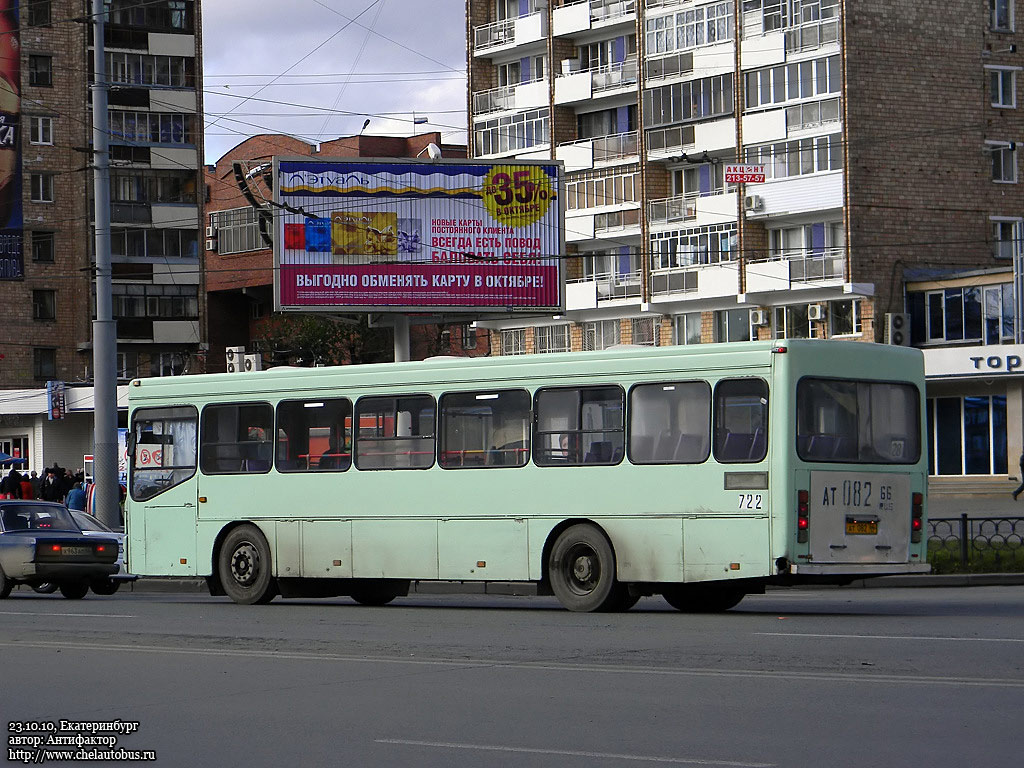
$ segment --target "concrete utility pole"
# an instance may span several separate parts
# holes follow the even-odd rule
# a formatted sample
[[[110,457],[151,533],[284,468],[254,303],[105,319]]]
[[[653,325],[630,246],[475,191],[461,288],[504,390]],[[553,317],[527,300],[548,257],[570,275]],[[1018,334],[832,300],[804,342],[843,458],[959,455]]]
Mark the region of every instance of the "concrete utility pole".
[[[91,87],[93,127],[94,208],[96,317],[93,323],[94,412],[94,478],[95,484],[94,509],[97,518],[109,526],[119,526],[119,491],[117,457],[116,326],[112,316],[109,149],[108,78],[105,58],[104,37],[105,31],[104,0],[92,0],[94,51],[94,81]]]

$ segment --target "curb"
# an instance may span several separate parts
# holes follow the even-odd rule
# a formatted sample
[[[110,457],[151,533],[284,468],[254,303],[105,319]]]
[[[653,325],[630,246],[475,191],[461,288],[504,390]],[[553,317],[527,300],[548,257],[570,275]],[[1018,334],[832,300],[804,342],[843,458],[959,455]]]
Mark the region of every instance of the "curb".
[[[841,587],[826,585],[788,586],[777,589],[798,590],[839,588],[844,589],[914,588],[1005,586],[1024,586],[1024,573],[956,574],[885,576],[868,579],[860,579]],[[205,579],[183,579],[155,577],[141,578],[122,587],[121,592],[156,593],[194,593],[209,594]],[[425,593],[435,594],[446,593],[462,594],[481,593],[484,589],[474,590],[470,585],[460,585],[457,590],[428,588],[427,584],[434,586],[446,583],[424,582],[422,587],[410,589],[410,594]]]

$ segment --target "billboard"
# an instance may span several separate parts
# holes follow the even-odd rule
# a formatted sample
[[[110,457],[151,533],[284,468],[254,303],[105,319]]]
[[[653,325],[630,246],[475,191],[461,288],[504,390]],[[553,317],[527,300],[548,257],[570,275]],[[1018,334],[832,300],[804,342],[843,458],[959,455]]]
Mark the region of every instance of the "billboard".
[[[21,280],[24,276],[22,207],[22,166],[20,132],[20,65],[19,0],[0,0],[0,280]]]
[[[515,310],[562,311],[564,304],[564,228],[560,194],[561,163],[551,162],[430,161],[391,159],[314,159],[306,158],[274,158],[275,226],[275,309],[284,310],[431,312],[436,310],[476,312]]]

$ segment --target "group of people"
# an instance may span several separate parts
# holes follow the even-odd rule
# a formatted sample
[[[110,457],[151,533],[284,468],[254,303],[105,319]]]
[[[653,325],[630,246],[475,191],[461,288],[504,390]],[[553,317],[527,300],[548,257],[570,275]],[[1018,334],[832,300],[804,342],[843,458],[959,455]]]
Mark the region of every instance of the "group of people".
[[[56,465],[45,469],[44,475],[40,478],[34,470],[25,475],[12,468],[7,475],[0,479],[0,499],[38,499],[63,503],[71,509],[84,510],[86,506],[85,479],[83,470],[73,474],[70,469],[62,468]]]

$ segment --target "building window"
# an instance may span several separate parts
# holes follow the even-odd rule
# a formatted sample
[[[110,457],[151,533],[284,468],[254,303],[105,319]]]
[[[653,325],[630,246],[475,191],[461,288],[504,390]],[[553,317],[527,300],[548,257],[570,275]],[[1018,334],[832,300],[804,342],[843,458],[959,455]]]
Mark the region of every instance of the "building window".
[[[108,75],[112,83],[120,83],[139,86],[160,86],[176,88],[190,88],[194,86],[194,71],[195,61],[193,57],[170,56],[112,52],[106,52],[106,58]]]
[[[605,349],[620,343],[621,333],[619,320],[604,320],[600,321],[588,322],[583,325],[583,351],[597,351]]]
[[[163,30],[186,31],[191,29],[192,21],[192,3],[185,0],[151,0],[147,3],[141,3],[136,0],[106,0],[108,24],[119,26],[144,27]]]
[[[33,290],[32,294],[33,306],[33,320],[54,320],[56,316],[56,303],[54,290]]]
[[[32,260],[37,263],[53,263],[55,259],[55,233],[51,232],[33,231],[31,235]]]
[[[907,293],[907,304],[911,317],[911,343],[919,344],[953,342],[969,342],[989,344],[1011,343],[1014,337],[1013,290],[1011,282],[997,285],[967,287]]]
[[[501,117],[476,123],[474,129],[474,140],[475,156],[511,152],[549,143],[549,108],[542,109]]]
[[[848,300],[830,301],[828,304],[829,336],[855,336],[862,334],[861,301],[857,299]]]
[[[659,346],[659,324],[655,318],[635,318],[631,320],[632,344],[644,346]]]
[[[724,181],[724,164],[720,162],[713,162],[690,166],[672,171],[672,178],[673,194],[677,196],[695,197],[719,194],[734,189],[733,185],[726,185]]]
[[[477,329],[473,324],[467,323],[459,325],[459,334],[461,341],[461,346],[463,350],[472,350],[477,348]]]
[[[51,25],[51,4],[50,0],[31,0],[27,3],[28,9],[28,26],[33,27],[42,27]]]
[[[639,168],[620,173],[610,174],[608,172],[594,171],[577,174],[566,180],[567,209],[583,209],[639,201],[640,181]]]
[[[566,352],[570,351],[570,327],[567,323],[562,325],[536,327],[535,332],[535,342],[536,352],[541,353]]]
[[[928,398],[926,402],[926,413],[929,444],[928,462],[930,475],[1006,475],[1008,470],[1007,451],[1007,412],[1005,395]]]
[[[157,229],[124,229],[116,228],[111,230],[111,251],[114,256],[133,258],[197,258],[197,230],[193,229],[182,230],[161,228]]]
[[[842,135],[837,133],[831,135],[799,139],[760,146],[748,147],[746,151],[746,163],[765,166],[766,179],[775,179],[843,169]]]
[[[500,338],[502,355],[521,355],[526,353],[525,342],[526,329],[524,328],[502,330]]]
[[[774,308],[773,326],[774,336],[779,339],[788,338],[796,338],[800,339],[815,338],[820,335],[815,325],[815,321],[811,319],[811,306],[820,307],[820,305],[800,304]]]
[[[992,218],[993,232],[993,257],[1010,259],[1021,253],[1021,238],[1022,220],[1017,218],[998,219]]]
[[[44,55],[29,55],[29,86],[52,87],[53,83],[52,76],[52,57]]]
[[[991,30],[996,31],[1013,31],[1013,6],[1010,0],[990,0],[990,22]]]
[[[111,173],[111,202],[162,204],[187,204],[194,205],[196,201],[196,174],[182,171],[136,171],[120,170]]]
[[[112,316],[117,319],[129,319],[146,318],[158,320],[197,320],[199,316],[198,285],[189,285],[165,284],[117,283],[112,286]]]
[[[136,378],[137,370],[137,355],[133,353],[118,352],[116,360],[116,375],[119,380],[130,380]]]
[[[1015,142],[990,144],[987,148],[992,157],[992,181],[1002,183],[1016,183],[1017,178],[1016,163],[1016,146]]]
[[[31,193],[31,201],[38,203],[52,203],[54,200],[54,174],[50,173],[35,173],[30,175]]]
[[[1008,69],[990,69],[990,76],[991,106],[998,108],[1015,108],[1015,71]]]
[[[733,34],[733,2],[719,2],[646,20],[646,46],[648,55],[654,55],[676,51],[680,51],[731,41]]]
[[[714,313],[715,321],[715,342],[734,342],[751,341],[750,309],[734,309],[732,310],[719,310]]]
[[[174,376],[181,375],[185,372],[186,364],[186,355],[179,352],[161,352],[157,355],[154,355],[152,360],[151,369],[154,376]]]
[[[643,96],[644,122],[647,127],[655,127],[727,115],[733,113],[733,74],[726,74],[680,83],[673,84],[645,90]]]
[[[842,86],[840,57],[837,55],[819,59],[770,67],[745,73],[745,110],[769,107],[792,101],[811,98],[825,94],[840,93]]]
[[[33,377],[38,380],[51,380],[56,378],[56,349],[50,348],[33,348]]]
[[[674,318],[675,330],[675,343],[681,345],[692,345],[702,343],[702,312],[691,312],[678,315]]]
[[[29,116],[30,136],[30,143],[36,145],[53,145],[53,117]]]
[[[170,144],[194,144],[193,136],[195,116],[186,114],[111,110],[109,117],[111,139],[132,142],[140,142]]]
[[[680,230],[652,233],[650,237],[652,254],[652,269],[667,269],[671,268],[731,261],[737,258],[736,231],[736,224],[724,224]]]
[[[217,254],[224,255],[260,250],[267,248],[260,235],[258,210],[250,206],[215,212],[210,214],[210,222],[216,233]]]

